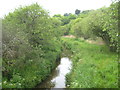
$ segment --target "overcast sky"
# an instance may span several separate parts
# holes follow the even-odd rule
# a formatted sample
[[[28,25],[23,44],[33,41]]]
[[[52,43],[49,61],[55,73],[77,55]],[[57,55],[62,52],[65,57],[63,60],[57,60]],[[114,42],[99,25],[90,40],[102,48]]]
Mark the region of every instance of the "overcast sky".
[[[29,5],[33,3],[37,3],[36,2],[42,6],[42,7],[50,12],[50,15],[59,14],[70,13],[74,13],[74,12],[76,9],[83,10],[97,9],[102,7],[105,6],[109,6],[111,4],[111,0],[1,0],[0,3],[0,17],[3,17],[4,15],[9,13],[10,12],[14,11],[14,9],[19,7],[20,5],[22,6]]]

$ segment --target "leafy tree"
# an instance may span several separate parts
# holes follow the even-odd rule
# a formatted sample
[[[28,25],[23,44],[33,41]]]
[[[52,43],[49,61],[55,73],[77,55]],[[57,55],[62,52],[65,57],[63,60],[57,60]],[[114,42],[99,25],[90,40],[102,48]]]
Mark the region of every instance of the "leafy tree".
[[[69,16],[70,14],[69,13],[65,13],[64,16]]]
[[[106,8],[107,7],[104,7],[100,9],[92,11],[91,9],[90,13],[88,10],[89,13],[85,14],[83,13],[79,15],[79,18],[82,18],[79,20],[78,18],[78,22],[74,24],[73,25],[71,29],[72,30],[74,30],[74,32],[76,35],[77,36],[81,37],[81,36],[85,38],[95,38],[95,36],[102,37],[102,38],[106,43],[108,47],[109,47],[111,51],[116,51],[118,48],[118,8],[119,10],[118,6],[118,2],[114,2],[116,3],[112,3],[110,7]],[[77,19],[76,20],[77,22]]]
[[[3,20],[3,39],[2,37],[3,44],[2,42],[3,52],[3,82],[4,80],[8,83],[6,84],[3,83],[3,87],[9,87],[9,83],[13,83],[13,86],[10,86],[16,88],[21,87],[25,88],[26,87],[33,87],[35,86],[37,82],[42,81],[48,74],[54,66],[56,61],[56,57],[57,59],[59,55],[61,50],[60,42],[56,39],[61,35],[56,33],[58,28],[61,24],[61,22],[60,20],[55,18],[51,18],[45,10],[43,9],[36,3],[29,6],[23,7],[16,9],[13,13],[9,13]],[[36,79],[32,77],[37,77],[37,79]],[[22,85],[18,85],[19,82]],[[24,78],[25,80],[22,79]]]
[[[80,13],[83,14],[81,13],[86,14],[87,14],[92,11],[95,11],[93,10],[85,10]]]
[[[52,17],[61,17],[59,18],[63,17],[59,14],[56,14]]]
[[[72,14],[70,14],[69,17],[70,20],[73,20],[77,18],[76,15]]]
[[[63,16],[61,17],[62,25],[64,25],[68,24],[71,20],[76,19],[76,16],[72,14],[71,14],[67,16]]]
[[[119,21],[118,14],[118,10],[119,10],[118,6],[119,2],[114,2],[116,3],[112,3],[110,7],[107,9],[106,14],[103,18],[103,19],[105,22],[103,26],[103,31],[108,33],[109,37],[109,43],[110,41],[109,46],[111,51],[116,51],[118,47],[118,34],[119,36],[118,31],[119,31],[118,28],[118,19]]]
[[[61,29],[62,22],[61,21],[59,18],[60,17],[52,17],[51,20],[51,24],[53,32],[53,36],[58,37],[56,38],[61,38],[59,37],[63,35],[63,33]]]
[[[76,16],[77,15],[79,15],[81,11],[77,9],[75,11]]]

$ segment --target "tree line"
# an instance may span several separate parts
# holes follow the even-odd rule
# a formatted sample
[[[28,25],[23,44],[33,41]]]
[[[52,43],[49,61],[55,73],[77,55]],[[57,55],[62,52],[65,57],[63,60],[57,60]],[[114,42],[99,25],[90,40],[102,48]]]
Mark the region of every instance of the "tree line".
[[[119,10],[118,5],[119,7],[119,2],[114,2],[108,7],[103,7],[99,9],[95,10],[86,10],[81,12],[81,11],[77,9],[75,10],[75,14],[66,14],[65,12],[64,16],[56,15],[54,16],[56,17],[60,17],[57,19],[60,19],[63,23],[63,28],[64,26],[63,30],[65,31],[65,34],[71,34],[76,36],[77,37],[84,37],[84,39],[86,39],[90,38],[94,39],[98,37],[101,37],[105,42],[110,49],[110,51],[117,52],[119,51],[119,47],[118,40],[119,33],[118,22],[120,18],[118,17],[119,12],[118,12]]]

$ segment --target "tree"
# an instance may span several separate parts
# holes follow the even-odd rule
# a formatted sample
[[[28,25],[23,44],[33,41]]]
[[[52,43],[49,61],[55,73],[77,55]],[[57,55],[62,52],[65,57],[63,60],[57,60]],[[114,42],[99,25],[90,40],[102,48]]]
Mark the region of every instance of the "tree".
[[[77,15],[79,15],[81,11],[77,9],[75,11],[76,16]]]
[[[58,18],[57,20],[58,17],[51,18],[48,14],[46,10],[42,9],[37,3],[29,6],[22,7],[17,9],[13,12],[8,14],[3,20],[2,27],[3,25],[3,30],[2,35],[3,33],[2,42],[2,49],[3,65],[2,70],[3,74],[3,81],[1,82],[7,82],[2,84],[4,88],[10,87],[15,88],[22,88],[35,87],[36,84],[44,79],[50,72],[53,68],[57,58],[58,58],[61,51],[61,45],[57,38],[60,36],[57,32],[57,29],[60,27],[61,23],[61,22]],[[36,79],[32,77],[37,77]],[[18,84],[19,82],[19,86]]]
[[[70,13],[65,13],[64,16],[70,16],[72,14]]]
[[[87,14],[92,11],[95,11],[93,10],[85,10],[80,13]]]
[[[80,18],[82,18],[75,24],[73,24],[72,29],[73,30],[74,30],[77,36],[83,36],[85,38],[92,38],[94,35],[102,38],[106,43],[110,50],[114,52],[119,50],[118,43],[118,35],[119,37],[118,28],[118,19],[119,21],[118,12],[119,11],[118,4],[120,2],[115,2],[111,4],[110,7],[107,8],[105,7],[92,11],[91,10],[89,14],[88,12],[90,11],[85,11],[78,16]]]
[[[30,6],[22,7],[18,9],[16,9],[13,13],[9,13],[3,20],[3,36],[2,41],[3,41],[2,45],[3,49],[3,69],[4,67],[3,71],[3,75],[8,75],[9,78],[12,74],[14,69],[11,69],[17,65],[17,69],[22,67],[20,66],[25,64],[29,59],[34,59],[38,57],[33,57],[33,56],[35,54],[42,54],[42,50],[38,48],[41,45],[43,49],[46,44],[49,46],[50,43],[50,46],[52,42],[55,42],[51,39],[53,38],[53,33],[52,28],[54,27],[51,27],[51,22],[50,18],[45,10],[44,10],[37,4],[33,4]],[[37,46],[37,50],[39,50],[39,53],[36,50],[35,52]],[[31,52],[33,55],[31,55],[30,56]],[[27,61],[26,59],[27,57]],[[20,63],[22,64],[19,64]]]
[[[119,19],[118,14],[119,16],[118,12],[120,9],[119,7],[118,9],[119,2],[113,2],[110,7],[106,10],[106,15],[102,18],[105,22],[103,26],[103,30],[101,31],[107,32],[109,36],[109,46],[111,51],[118,51],[118,47],[119,49],[118,44],[119,46],[118,41],[118,37],[119,33],[118,22]]]
[[[59,14],[56,14],[52,17],[63,17]]]

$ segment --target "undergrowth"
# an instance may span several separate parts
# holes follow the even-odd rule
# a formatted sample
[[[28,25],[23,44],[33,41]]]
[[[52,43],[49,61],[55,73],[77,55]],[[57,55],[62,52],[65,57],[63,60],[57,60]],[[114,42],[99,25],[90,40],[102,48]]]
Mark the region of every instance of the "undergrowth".
[[[104,45],[100,45],[90,44],[84,41],[85,40],[70,38],[62,38],[62,42],[67,48],[73,52],[72,58],[73,64],[73,68],[70,74],[67,75],[67,87],[70,88],[117,88],[118,86],[118,63],[117,58],[118,58],[116,53],[114,53],[110,52],[108,48]]]
[[[32,59],[28,59],[28,57],[26,56],[27,58],[23,58],[23,59],[28,61],[23,63],[22,63],[20,59],[19,64],[12,67],[12,66],[8,69],[12,70],[8,77],[7,76],[2,78],[3,79],[2,82],[3,82],[2,85],[3,88],[33,88],[38,84],[42,82],[42,81],[46,79],[46,77],[50,75],[53,68],[54,69],[56,67],[56,63],[60,56],[61,52],[61,46],[60,42],[56,41],[55,43],[54,41],[54,45],[50,46],[45,45],[47,46],[42,47],[42,53],[40,48],[38,48],[34,51],[31,51],[31,53],[28,52],[27,54],[28,56],[34,58]],[[17,67],[18,66],[20,67]]]

